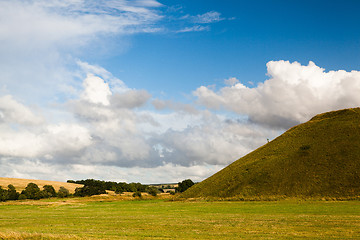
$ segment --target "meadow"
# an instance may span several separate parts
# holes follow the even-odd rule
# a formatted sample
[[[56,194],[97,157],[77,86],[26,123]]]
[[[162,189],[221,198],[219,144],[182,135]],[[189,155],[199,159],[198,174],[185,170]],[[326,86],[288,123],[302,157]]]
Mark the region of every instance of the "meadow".
[[[0,239],[360,239],[360,201],[306,201],[294,200],[241,202],[227,201],[172,201],[161,199],[133,200],[120,200],[112,197],[100,198],[89,198],[76,199],[51,199],[35,201],[11,201],[0,204]]]

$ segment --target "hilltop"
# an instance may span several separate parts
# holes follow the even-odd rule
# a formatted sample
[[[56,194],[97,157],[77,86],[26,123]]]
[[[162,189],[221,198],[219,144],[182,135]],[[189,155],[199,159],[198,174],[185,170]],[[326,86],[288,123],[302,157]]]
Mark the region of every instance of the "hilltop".
[[[61,186],[62,186],[69,190],[71,194],[75,192],[75,188],[79,187],[83,187],[83,185],[82,184],[78,184],[62,182],[55,181],[39,180],[30,179],[10,178],[6,178],[0,177],[0,186],[6,189],[9,184],[15,185],[14,186],[18,192],[20,192],[25,189],[28,183],[34,183],[38,185],[40,189],[42,189],[44,185],[52,185],[55,189],[57,192]]]
[[[287,197],[354,197],[360,195],[360,108],[354,108],[330,112],[317,115],[307,122],[293,127],[277,138],[236,161],[227,167],[205,180],[193,186],[181,195],[185,198],[255,198],[280,196]]]

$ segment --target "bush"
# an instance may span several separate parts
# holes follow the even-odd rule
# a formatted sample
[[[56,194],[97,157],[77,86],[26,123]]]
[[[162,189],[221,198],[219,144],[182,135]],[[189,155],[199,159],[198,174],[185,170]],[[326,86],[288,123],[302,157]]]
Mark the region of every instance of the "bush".
[[[27,199],[27,196],[24,194],[22,192],[19,196],[18,200],[23,200]]]
[[[9,185],[8,186],[8,200],[18,200],[20,194],[16,191],[15,187],[11,184]]]
[[[0,187],[0,201],[6,201],[8,199],[8,195],[6,190],[2,189],[1,185]]]
[[[147,189],[147,193],[148,193],[153,196],[157,196],[158,190],[157,188],[153,187],[148,187]]]
[[[76,188],[75,191],[74,196],[82,197],[95,195],[106,194],[106,190],[100,187],[95,186],[91,186],[85,185],[84,187]]]
[[[194,185],[194,182],[192,180],[188,179],[184,180],[183,181],[178,183],[178,187],[175,189],[179,192],[183,192],[187,190],[189,188]]]
[[[70,194],[69,190],[62,186],[59,188],[59,190],[57,194],[58,197],[60,198],[64,198],[70,196]]]
[[[133,193],[132,197],[133,195],[133,197],[137,197],[141,198],[142,196],[141,192],[139,191],[135,191],[137,192]]]

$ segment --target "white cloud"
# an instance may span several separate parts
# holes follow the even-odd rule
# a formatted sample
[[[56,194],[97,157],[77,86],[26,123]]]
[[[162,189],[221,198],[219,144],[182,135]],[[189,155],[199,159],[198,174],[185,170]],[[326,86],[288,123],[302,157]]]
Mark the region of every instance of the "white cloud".
[[[198,97],[199,103],[213,109],[226,109],[239,114],[248,115],[250,120],[258,123],[281,128],[286,128],[305,121],[318,113],[333,110],[360,106],[360,72],[356,71],[347,72],[342,70],[325,72],[325,70],[310,62],[307,66],[303,66],[297,62],[291,63],[287,61],[270,61],[267,66],[270,79],[254,88],[249,88],[240,83],[230,86],[221,88],[218,92],[203,86],[197,89],[193,94]]]
[[[33,125],[37,125],[43,123],[44,119],[43,118],[32,113],[32,110],[20,103],[13,99],[14,98],[10,95],[5,95],[7,96],[0,96],[0,122],[26,124]]]
[[[201,14],[199,14],[195,16],[191,17],[194,22],[197,23],[209,23],[218,22],[224,20],[224,19],[220,17],[221,15],[221,13],[215,11],[211,11],[206,13],[199,15]]]
[[[111,101],[111,102],[114,107],[121,108],[135,108],[140,107],[146,104],[146,102],[150,99],[151,95],[145,90],[130,90],[123,93],[117,93],[112,96]]]
[[[80,179],[86,179],[90,177],[96,179],[108,180],[120,182],[140,182],[145,184],[154,183],[176,183],[189,178],[195,181],[200,181],[208,177],[223,168],[225,166],[215,165],[195,166],[187,167],[169,164],[153,168],[124,168],[113,166],[108,166],[92,164],[91,165],[83,164],[70,164],[66,165],[60,164],[50,164],[39,161],[22,160],[12,161],[4,159],[0,159],[1,166],[0,171],[0,175],[6,177],[12,177],[32,179],[42,179],[58,181],[65,181],[71,179],[79,180]]]
[[[100,104],[102,104],[106,106],[109,105],[109,98],[112,94],[108,85],[100,78],[93,75],[89,74],[83,83],[84,86],[84,90],[80,98],[91,103]]]
[[[87,129],[79,125],[63,123],[59,125],[46,125],[42,127],[35,128],[24,128],[12,129],[10,124],[1,126],[0,129],[1,134],[0,139],[0,155],[4,157],[23,158],[44,158],[48,160],[55,157],[64,156],[75,155],[80,152],[86,147],[90,146],[92,142],[89,133]]]
[[[211,121],[213,114],[205,110],[200,112],[194,105],[177,103],[170,101],[154,101],[153,105],[165,111],[161,113],[146,109],[152,97],[146,90],[131,89],[101,66],[90,64],[79,59],[91,49],[92,52],[108,48],[109,39],[116,37],[116,49],[126,48],[123,37],[137,33],[147,33],[163,31],[164,26],[159,23],[163,17],[159,2],[151,0],[125,1],[44,0],[14,1],[0,0],[0,51],[3,55],[0,59],[0,148],[1,175],[12,177],[39,178],[57,180],[64,180],[77,177],[81,178],[120,179],[119,175],[123,175],[126,181],[179,181],[188,176],[198,181],[208,176],[230,160],[223,156],[216,160],[216,155],[223,150],[232,151],[226,155],[234,158],[239,152],[246,151],[249,147],[230,149],[229,145],[233,137],[226,119],[214,117]],[[182,26],[184,31],[208,31],[210,27],[201,25],[222,20],[218,12],[210,12],[205,14],[194,16]],[[161,157],[155,146],[163,146],[169,151]],[[218,145],[211,153],[203,150],[213,144]],[[179,154],[190,152],[187,159],[181,159]],[[218,127],[225,133],[218,131],[212,132],[211,127]],[[253,140],[256,146],[261,142],[260,137]],[[195,145],[202,139],[206,140],[204,144]],[[209,158],[210,165],[202,157]],[[176,137],[184,138],[177,141]],[[219,144],[223,137],[224,143]]]
[[[206,24],[211,23],[218,22],[224,20],[224,18],[221,18],[221,13],[215,11],[211,11],[203,14],[199,14],[195,16],[187,15],[183,16],[182,19],[189,19],[194,23]]]
[[[184,166],[191,166],[208,164],[215,165],[226,165],[234,161],[256,148],[266,143],[266,138],[272,138],[278,134],[277,132],[241,121],[225,119],[221,116],[217,116],[209,113],[208,116],[204,117],[200,125],[194,126],[189,126],[182,130],[177,131],[173,130],[169,130],[155,138],[156,142],[165,149],[162,153],[164,156],[165,161]]]
[[[267,63],[270,79],[254,88],[249,88],[240,83],[236,78],[225,79],[226,86],[217,91],[210,87],[200,87],[195,92],[199,102],[209,108],[230,110],[238,114],[232,115],[227,112],[214,113],[206,109],[199,110],[196,105],[179,103],[168,100],[152,99],[150,94],[145,90],[130,89],[121,81],[99,66],[94,66],[84,62],[78,62],[79,67],[86,73],[77,72],[78,76],[84,76],[82,88],[75,91],[72,99],[68,101],[56,116],[67,115],[56,119],[56,124],[49,121],[50,114],[46,109],[26,106],[10,95],[0,97],[1,120],[0,125],[0,159],[4,176],[32,177],[59,180],[73,178],[96,178],[114,180],[153,182],[175,182],[187,178],[201,180],[256,148],[266,143],[266,139],[276,137],[280,132],[269,126],[284,128],[292,123],[305,121],[318,112],[359,104],[360,74],[356,72],[334,71],[326,72],[311,62],[308,66],[281,61]],[[146,108],[149,101],[159,112]],[[55,177],[54,173],[64,173]]]
[[[39,43],[46,44],[51,43],[68,44],[81,43],[88,38],[98,34],[116,34],[114,33],[131,34],[137,32],[149,31],[151,24],[161,18],[158,14],[149,7],[157,7],[161,4],[156,5],[157,1],[79,1],[75,0],[61,1],[28,1],[25,3],[22,1],[15,0],[13,1],[0,1],[0,14],[2,18],[0,22],[0,39],[5,40],[12,40],[16,39],[22,43],[31,39],[30,44]]]
[[[191,104],[187,104],[176,102],[169,100],[165,100],[155,99],[152,101],[152,105],[158,110],[166,110],[168,109],[177,111],[184,112],[191,114],[198,114],[199,112],[195,107],[195,106]]]
[[[127,1],[123,0],[115,1],[95,1],[73,0],[60,1],[56,0],[38,1],[32,0],[26,1],[16,0],[12,1],[0,0],[0,51],[2,55],[0,62],[0,88],[7,90],[3,93],[19,97],[26,101],[35,103],[50,102],[57,102],[75,94],[77,89],[81,88],[78,83],[82,76],[78,76],[76,72],[77,67],[76,60],[86,52],[102,52],[109,48],[108,43],[113,36],[118,37],[115,46],[117,51],[127,48],[126,39],[122,38],[135,33],[159,31],[160,26],[154,26],[162,17],[157,9],[161,4],[156,1]]]
[[[186,27],[182,29],[177,31],[179,33],[193,32],[208,31],[210,30],[210,27],[208,26],[194,25],[196,26]]]
[[[233,86],[238,83],[239,83],[239,80],[234,77],[230,77],[232,78],[226,79],[225,78],[224,82],[226,85]]]

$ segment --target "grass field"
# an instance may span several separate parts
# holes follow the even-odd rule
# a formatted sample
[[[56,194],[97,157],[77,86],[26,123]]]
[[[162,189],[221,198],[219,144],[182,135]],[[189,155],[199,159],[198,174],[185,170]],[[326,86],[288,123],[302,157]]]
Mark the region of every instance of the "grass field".
[[[353,201],[336,202],[332,201],[297,201],[247,202],[189,202],[156,200],[122,201],[111,201],[104,199],[85,198],[83,199],[53,200],[47,200],[20,202],[9,202],[0,204],[0,239],[360,239],[360,201]]]

